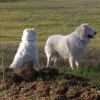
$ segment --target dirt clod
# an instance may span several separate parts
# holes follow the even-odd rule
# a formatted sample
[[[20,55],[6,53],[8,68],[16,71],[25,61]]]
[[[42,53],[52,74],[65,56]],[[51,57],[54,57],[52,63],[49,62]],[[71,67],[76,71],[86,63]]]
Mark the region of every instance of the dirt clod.
[[[57,69],[51,68],[38,68],[36,69],[31,67],[29,68],[26,67],[26,68],[20,70],[16,72],[15,70],[11,69],[8,68],[4,70],[5,77],[3,79],[3,74],[4,73],[0,72],[0,91],[3,92],[4,92],[4,94],[0,95],[0,100],[7,100],[9,96],[10,100],[16,100],[17,97],[17,100],[21,100],[23,98],[26,100],[30,98],[31,96],[32,100],[34,98],[39,98],[39,100],[75,100],[99,100],[100,96],[100,89],[96,87],[91,87],[92,82],[91,84],[90,80],[86,79],[85,78],[74,75],[67,73],[68,74],[63,74],[63,78],[61,79],[59,79],[60,73]],[[4,90],[5,92],[6,90],[6,94],[5,94]]]

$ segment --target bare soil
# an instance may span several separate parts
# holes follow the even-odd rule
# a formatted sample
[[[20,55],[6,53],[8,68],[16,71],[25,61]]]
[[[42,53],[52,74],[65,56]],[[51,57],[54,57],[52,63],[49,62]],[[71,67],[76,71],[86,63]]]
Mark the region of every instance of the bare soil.
[[[100,88],[95,85],[91,80],[87,79],[86,79],[82,77],[67,73],[67,74],[60,73],[57,69],[51,68],[37,68],[37,69],[30,67],[25,67],[21,69],[15,69],[15,70],[7,68],[4,71],[4,75],[5,77],[3,79],[3,73],[1,70],[0,75],[0,93],[5,92],[4,94],[0,95],[0,100],[100,100]]]

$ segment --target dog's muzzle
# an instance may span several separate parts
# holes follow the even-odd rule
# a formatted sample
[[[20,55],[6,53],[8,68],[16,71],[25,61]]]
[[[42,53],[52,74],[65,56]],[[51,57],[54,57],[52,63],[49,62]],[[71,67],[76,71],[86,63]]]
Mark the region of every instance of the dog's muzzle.
[[[88,34],[88,38],[92,38],[94,37]]]
[[[94,38],[94,34],[95,35],[98,33],[95,31],[93,36],[88,34],[88,38]]]

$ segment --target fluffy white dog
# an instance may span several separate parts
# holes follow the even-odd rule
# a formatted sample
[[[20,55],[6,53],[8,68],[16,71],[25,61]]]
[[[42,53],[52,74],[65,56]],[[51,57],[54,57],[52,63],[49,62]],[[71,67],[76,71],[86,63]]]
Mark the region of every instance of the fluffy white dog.
[[[33,28],[31,29],[26,29],[23,31],[23,35],[21,40],[23,41],[21,42],[17,52],[11,65],[10,64],[10,68],[19,68],[23,66],[23,65],[29,61],[32,61],[33,62],[33,66],[39,66],[39,65],[38,50],[36,42],[36,32]]]
[[[81,55],[84,51],[85,50],[90,39],[93,38],[96,33],[87,23],[83,23],[85,24],[82,24],[75,29],[75,31],[70,34],[65,36],[59,35],[53,35],[49,37],[46,43],[45,48],[45,53],[47,57],[47,66],[49,66],[51,61],[53,60],[54,62],[54,66],[56,62],[58,58],[59,57],[60,57],[64,59],[70,58],[69,59],[70,66],[73,70],[73,66],[76,66],[78,69],[79,63],[79,59]]]

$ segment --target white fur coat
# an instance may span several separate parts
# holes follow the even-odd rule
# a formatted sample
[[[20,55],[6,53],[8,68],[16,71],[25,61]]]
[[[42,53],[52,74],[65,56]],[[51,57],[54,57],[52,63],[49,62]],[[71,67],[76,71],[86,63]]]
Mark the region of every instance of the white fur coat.
[[[29,61],[33,61],[33,66],[39,66],[39,61],[38,52],[38,48],[36,42],[36,31],[33,29],[25,29],[23,32],[22,40],[19,47],[17,52],[11,65],[10,64],[10,68],[18,68],[22,66],[23,66],[23,64]]]

